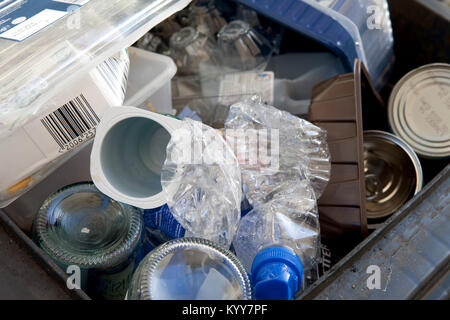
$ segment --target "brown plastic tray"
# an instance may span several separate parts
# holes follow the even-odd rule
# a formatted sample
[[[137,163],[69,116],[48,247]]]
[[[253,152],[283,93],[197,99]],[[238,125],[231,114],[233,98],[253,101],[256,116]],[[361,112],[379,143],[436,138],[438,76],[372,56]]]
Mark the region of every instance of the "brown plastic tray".
[[[363,103],[365,109],[373,109],[377,117],[384,114],[384,105],[380,97],[373,89],[365,70],[360,61],[355,60],[354,72],[337,76],[318,84],[313,88],[311,104],[308,117],[309,121],[326,130],[328,134],[328,141],[331,157],[331,176],[329,184],[321,197],[318,201],[322,236],[323,240],[327,243],[333,243],[332,247],[336,247],[340,249],[339,255],[345,255],[368,234],[365,200],[364,156],[363,139]]]

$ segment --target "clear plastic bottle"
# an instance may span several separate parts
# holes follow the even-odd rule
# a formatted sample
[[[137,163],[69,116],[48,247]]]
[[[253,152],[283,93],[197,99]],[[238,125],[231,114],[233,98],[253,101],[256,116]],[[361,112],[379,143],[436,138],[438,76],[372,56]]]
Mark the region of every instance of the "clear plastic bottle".
[[[41,207],[33,223],[33,239],[65,272],[69,266],[78,266],[80,270],[80,286],[91,298],[106,299],[123,299],[128,288],[132,273],[139,262],[142,253],[143,229],[142,211],[131,206],[114,201],[103,194],[91,183],[80,183],[65,187],[50,196]]]
[[[238,299],[247,300],[252,298],[250,282],[247,273],[239,260],[228,250],[212,241],[196,238],[184,238],[170,241],[158,247],[145,257],[134,274],[127,296],[127,300],[234,300]]]
[[[246,269],[250,273],[256,299],[271,299],[280,300],[293,299],[295,294],[300,290],[305,288],[318,277],[318,264],[320,260],[320,228],[317,207],[314,193],[307,180],[303,180],[283,194],[278,194],[274,199],[258,206],[241,219],[238,231],[233,243],[236,253]]]

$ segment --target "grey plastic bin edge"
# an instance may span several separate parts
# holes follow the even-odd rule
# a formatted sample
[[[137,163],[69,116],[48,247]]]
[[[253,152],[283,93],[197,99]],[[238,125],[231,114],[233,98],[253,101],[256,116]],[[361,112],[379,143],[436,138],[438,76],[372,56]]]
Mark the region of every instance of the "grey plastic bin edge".
[[[432,180],[420,193],[406,204],[377,230],[353,250],[297,299],[328,299],[332,300],[345,299],[361,300],[366,299],[449,299],[450,263],[450,164]],[[373,273],[367,273],[367,268],[370,264],[380,266],[381,276],[381,289],[371,289],[367,288],[367,280]]]
[[[50,295],[54,297],[62,293],[64,293],[68,298],[76,300],[91,300],[82,290],[77,289],[69,290],[66,285],[68,277],[69,276],[45,254],[2,210],[0,210],[0,227],[6,231],[8,237],[10,237],[10,242],[15,242],[20,249],[24,251],[20,253],[24,256],[30,255],[37,269],[29,270],[29,272],[41,269],[45,271],[50,277],[53,280],[52,283],[45,282],[44,287],[53,291],[55,291]],[[35,279],[37,282],[42,281],[46,281],[49,279]],[[26,290],[17,287],[17,291]],[[35,277],[40,277],[36,273]],[[20,269],[21,265],[16,267]],[[21,296],[20,292],[18,295]]]

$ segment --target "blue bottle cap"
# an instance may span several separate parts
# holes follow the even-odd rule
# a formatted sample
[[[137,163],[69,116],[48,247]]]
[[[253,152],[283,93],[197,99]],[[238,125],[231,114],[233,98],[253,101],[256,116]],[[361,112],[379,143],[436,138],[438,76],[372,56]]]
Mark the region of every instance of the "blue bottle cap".
[[[256,300],[292,300],[295,294],[301,287],[303,275],[303,267],[300,258],[292,251],[283,247],[270,247],[258,253],[252,263],[251,278],[254,290]]]

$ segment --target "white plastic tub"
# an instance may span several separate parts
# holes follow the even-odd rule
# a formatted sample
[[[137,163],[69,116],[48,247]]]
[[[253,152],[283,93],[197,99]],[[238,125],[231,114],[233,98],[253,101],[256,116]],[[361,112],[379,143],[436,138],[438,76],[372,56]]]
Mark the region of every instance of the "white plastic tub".
[[[175,114],[172,108],[171,81],[177,71],[176,65],[171,58],[163,55],[154,53],[134,47],[129,47],[130,65],[130,69],[126,95],[124,105],[137,107],[153,111],[164,114]]]

